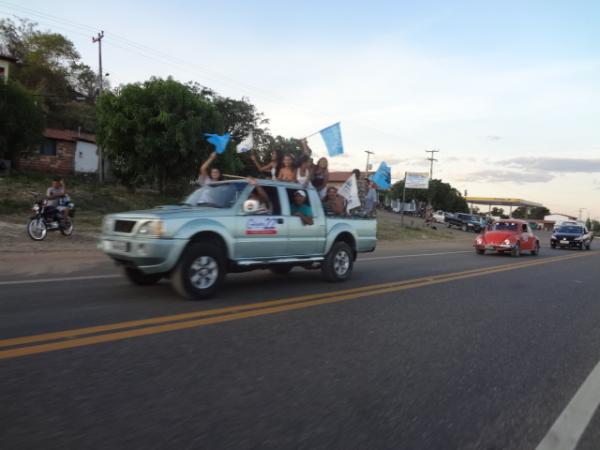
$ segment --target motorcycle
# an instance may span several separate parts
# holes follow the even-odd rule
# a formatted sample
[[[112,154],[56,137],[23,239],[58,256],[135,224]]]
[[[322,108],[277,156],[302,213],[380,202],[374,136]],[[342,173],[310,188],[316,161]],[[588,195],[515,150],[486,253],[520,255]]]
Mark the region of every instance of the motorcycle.
[[[69,213],[67,217],[64,217],[57,207],[49,206],[46,199],[37,200],[32,207],[33,214],[28,224],[27,229],[28,234],[31,239],[37,241],[43,240],[47,235],[48,231],[59,231],[65,236],[71,236],[74,231],[73,219],[75,214],[75,206],[67,195],[59,199],[59,205],[64,206],[69,208]]]

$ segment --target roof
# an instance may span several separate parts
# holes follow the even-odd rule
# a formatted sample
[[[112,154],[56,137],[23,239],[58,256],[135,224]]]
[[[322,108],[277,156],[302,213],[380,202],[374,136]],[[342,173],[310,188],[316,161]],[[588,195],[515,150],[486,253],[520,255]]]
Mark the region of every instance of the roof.
[[[96,134],[82,133],[74,130],[46,128],[43,134],[46,138],[64,141],[72,142],[81,141],[85,141],[95,143],[96,141]]]
[[[553,213],[546,216],[544,217],[560,216],[565,217],[571,220],[578,220],[578,218],[569,214],[559,213]]]
[[[486,205],[512,206],[537,207],[542,207],[543,205],[539,203],[516,198],[504,198],[482,197],[465,197],[465,199],[468,203]]]
[[[18,61],[16,57],[15,59],[14,57],[2,54],[0,54],[0,60],[2,60],[12,62],[14,63]]]
[[[336,171],[334,172],[330,171],[329,174],[329,182],[333,182],[335,183],[337,182],[342,183],[346,181],[352,175],[352,171]],[[370,171],[369,170],[368,175],[372,175],[376,172]]]

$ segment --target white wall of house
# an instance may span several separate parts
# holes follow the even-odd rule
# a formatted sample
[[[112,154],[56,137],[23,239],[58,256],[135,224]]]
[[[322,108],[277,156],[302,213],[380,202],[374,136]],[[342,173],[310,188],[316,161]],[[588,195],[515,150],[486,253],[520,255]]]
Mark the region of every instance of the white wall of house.
[[[5,78],[3,79],[8,79],[10,64],[10,62],[5,60],[0,59],[0,75],[1,75]]]
[[[98,169],[98,152],[96,144],[83,141],[77,141],[75,155],[75,172],[80,173],[95,173]]]

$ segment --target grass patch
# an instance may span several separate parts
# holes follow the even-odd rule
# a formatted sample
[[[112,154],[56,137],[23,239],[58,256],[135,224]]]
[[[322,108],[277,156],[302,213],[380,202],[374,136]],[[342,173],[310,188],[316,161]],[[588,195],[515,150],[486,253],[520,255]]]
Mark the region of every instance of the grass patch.
[[[159,205],[178,203],[185,197],[162,196],[155,192],[145,191],[132,192],[121,186],[114,184],[100,184],[94,177],[82,176],[74,176],[66,178],[67,190],[76,206],[76,215],[75,219],[78,229],[100,230],[102,218],[105,214],[134,210],[146,209]],[[25,174],[13,172],[10,177],[0,177],[0,220],[11,222],[23,223],[27,221],[31,212],[31,207],[36,199],[44,196],[47,189],[51,185],[52,177],[41,174]]]
[[[81,176],[73,176],[66,179],[67,188],[77,209],[75,221],[78,230],[82,231],[99,232],[103,215],[118,212],[147,209],[160,205],[179,203],[186,196],[162,196],[154,192],[146,191],[130,192],[124,187],[109,183],[105,184],[98,183],[95,177]],[[41,174],[25,174],[13,172],[10,177],[0,177],[0,221],[25,224],[28,220],[34,200],[44,195],[47,189],[51,185],[52,177]],[[445,229],[433,229],[425,227],[401,226],[398,221],[378,217],[377,237],[381,240],[404,240],[453,239],[453,234]],[[190,186],[190,191],[194,188]]]
[[[425,240],[448,239],[453,239],[454,235],[448,230],[439,228],[437,229],[426,227],[403,226],[397,221],[384,218],[378,217],[377,230],[377,236],[378,240],[394,241],[397,240]]]

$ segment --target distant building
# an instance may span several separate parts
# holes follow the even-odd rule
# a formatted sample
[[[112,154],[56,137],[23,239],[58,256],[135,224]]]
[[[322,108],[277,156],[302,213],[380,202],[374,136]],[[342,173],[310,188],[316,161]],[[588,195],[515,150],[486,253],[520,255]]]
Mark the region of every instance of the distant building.
[[[565,221],[574,221],[578,220],[578,218],[574,216],[566,214],[558,213],[554,213],[544,217],[544,221],[552,221],[556,223],[562,222]]]
[[[7,79],[8,79],[11,65],[12,64],[17,62],[17,59],[9,56],[0,54],[0,77],[5,83]]]
[[[334,172],[329,172],[329,179],[328,186],[332,186],[338,188],[340,188],[348,178],[352,175],[352,171],[338,171]],[[368,175],[370,176],[374,174],[371,170]],[[361,175],[364,176],[364,171],[361,171]]]
[[[40,146],[32,152],[22,155],[17,164],[17,168],[21,170],[43,172],[55,175],[71,175],[75,173],[96,173],[98,168],[98,152],[95,135],[72,130],[56,129],[45,129],[44,138]]]

